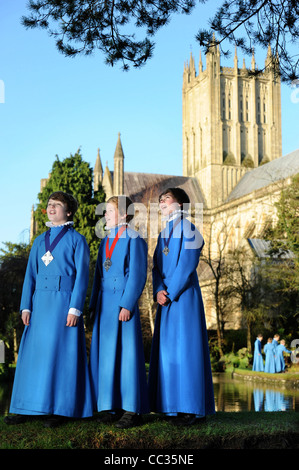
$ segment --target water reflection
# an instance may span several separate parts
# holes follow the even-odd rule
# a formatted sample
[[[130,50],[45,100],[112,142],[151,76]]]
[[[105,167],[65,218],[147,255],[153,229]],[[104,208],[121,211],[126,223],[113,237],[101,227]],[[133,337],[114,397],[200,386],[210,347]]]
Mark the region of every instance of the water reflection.
[[[255,383],[231,378],[229,374],[220,373],[213,375],[214,390],[216,411],[238,412],[239,411],[283,411],[294,410],[299,411],[299,390],[287,389],[276,386],[268,385],[262,385]]]
[[[216,411],[236,412],[243,411],[285,411],[292,410],[299,411],[299,390],[282,388],[281,386],[261,385],[257,383],[245,381],[238,379],[233,379],[228,373],[214,373],[213,378],[215,401],[215,405]],[[8,414],[9,409],[12,385],[11,381],[6,384],[0,381],[0,416]]]

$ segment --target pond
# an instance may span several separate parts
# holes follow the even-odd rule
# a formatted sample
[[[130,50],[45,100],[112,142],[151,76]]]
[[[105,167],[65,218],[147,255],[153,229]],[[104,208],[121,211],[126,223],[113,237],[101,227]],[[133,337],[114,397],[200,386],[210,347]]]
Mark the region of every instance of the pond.
[[[230,374],[222,373],[213,373],[213,379],[216,411],[232,412],[249,411],[286,411],[290,410],[299,411],[299,390],[287,388],[275,385],[271,385],[259,384],[238,379],[233,379]],[[5,384],[0,382],[0,416],[8,414],[12,387],[12,383]]]
[[[236,412],[245,411],[288,411],[290,410],[299,411],[299,390],[279,385],[268,384],[250,381],[250,382],[240,379],[233,378],[229,373],[213,373],[213,379],[216,411]]]

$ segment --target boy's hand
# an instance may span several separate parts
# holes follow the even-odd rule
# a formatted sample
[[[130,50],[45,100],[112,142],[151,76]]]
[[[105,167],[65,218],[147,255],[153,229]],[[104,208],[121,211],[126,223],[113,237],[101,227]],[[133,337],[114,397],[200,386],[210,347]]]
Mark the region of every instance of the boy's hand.
[[[131,318],[131,312],[128,310],[124,308],[121,308],[119,315],[119,321],[129,321]]]
[[[29,325],[30,321],[31,313],[28,311],[23,311],[21,315],[22,320],[24,325],[27,326]]]
[[[164,290],[162,290],[157,293],[157,302],[162,306],[166,306],[170,301],[168,297],[167,298],[168,292]]]
[[[71,327],[77,326],[79,320],[79,316],[77,316],[72,314],[68,314],[67,319],[66,326]]]

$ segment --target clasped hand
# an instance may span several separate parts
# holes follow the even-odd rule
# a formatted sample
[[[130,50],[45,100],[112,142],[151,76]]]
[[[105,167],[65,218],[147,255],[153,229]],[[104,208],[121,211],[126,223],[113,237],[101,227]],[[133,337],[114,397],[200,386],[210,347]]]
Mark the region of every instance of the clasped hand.
[[[164,306],[169,305],[167,304],[171,301],[170,300],[167,296],[168,296],[168,292],[164,290],[162,290],[157,293],[157,303],[158,301],[159,305]]]

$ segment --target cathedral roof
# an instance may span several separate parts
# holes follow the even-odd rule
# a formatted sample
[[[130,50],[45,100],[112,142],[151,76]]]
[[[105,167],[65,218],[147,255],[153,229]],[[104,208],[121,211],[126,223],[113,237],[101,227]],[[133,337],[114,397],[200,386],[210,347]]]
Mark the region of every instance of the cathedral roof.
[[[124,172],[124,193],[130,197],[131,197],[134,202],[142,202],[145,200],[154,200],[158,203],[158,197],[161,192],[170,187],[179,187],[185,190],[189,197],[192,204],[198,203],[202,203],[205,208],[206,206],[206,202],[199,184],[196,178],[179,176],[146,173],[130,172]]]
[[[226,201],[227,202],[240,198],[252,192],[284,179],[291,177],[299,173],[299,149],[298,149],[290,153],[245,173],[245,174],[229,195]]]

